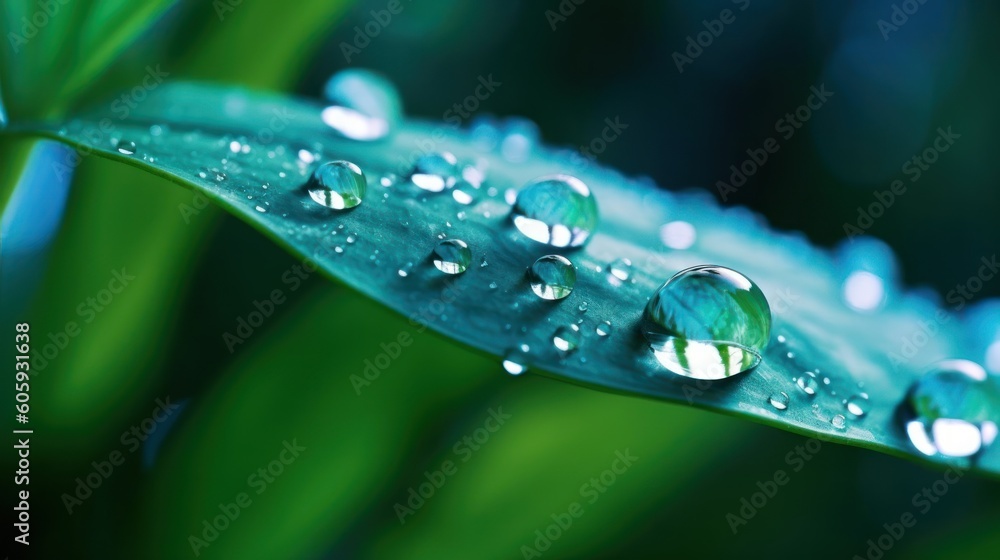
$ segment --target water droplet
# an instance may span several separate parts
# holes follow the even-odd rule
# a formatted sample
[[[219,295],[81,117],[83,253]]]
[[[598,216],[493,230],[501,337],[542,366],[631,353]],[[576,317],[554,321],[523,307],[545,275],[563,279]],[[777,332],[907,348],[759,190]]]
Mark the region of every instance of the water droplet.
[[[433,263],[436,268],[447,274],[459,274],[465,272],[468,268],[472,260],[471,252],[467,245],[464,241],[456,239],[440,241],[435,248],[433,253]]]
[[[483,268],[485,268],[489,266],[489,264],[485,256],[481,259],[480,267]]]
[[[116,147],[118,152],[124,155],[134,155],[136,151],[136,146],[135,142],[123,139],[117,142]]]
[[[548,300],[558,300],[567,297],[572,291],[576,282],[576,270],[572,263],[564,257],[557,255],[549,255],[538,258],[531,266],[528,275],[532,291],[540,298]]]
[[[298,151],[298,159],[305,164],[309,164],[313,163],[316,159],[316,155],[308,150],[303,149]]]
[[[833,416],[831,420],[831,424],[837,429],[841,430],[846,427],[846,420],[845,416],[841,414],[836,414],[838,415]]]
[[[258,205],[255,208],[255,210],[261,213],[265,213],[267,209],[262,206]]]
[[[508,120],[504,127],[504,135],[501,141],[501,153],[507,160],[515,163],[525,161],[528,157],[533,147],[538,141],[539,133],[537,125],[528,119],[514,117]]]
[[[364,198],[367,190],[367,181],[361,169],[351,162],[341,160],[324,163],[315,170],[307,183],[306,187],[311,198],[316,202],[324,206],[337,210],[349,209],[358,206]]]
[[[787,338],[783,335],[778,335],[777,338],[777,342],[782,344],[786,342]]]
[[[845,406],[849,413],[856,417],[861,417],[867,412],[868,406],[868,395],[865,393],[861,393],[850,397],[846,400]]]
[[[814,373],[810,372],[803,372],[805,373],[796,380],[797,386],[805,393],[811,396],[816,394],[818,387],[818,383]]]
[[[611,335],[613,331],[613,324],[609,321],[602,321],[596,325],[595,330],[596,334],[601,337],[606,337]]]
[[[357,234],[355,233],[351,233],[350,235],[349,233],[345,240],[347,244],[352,244],[356,242],[357,238]]]
[[[552,340],[555,347],[562,356],[566,356],[574,351],[579,347],[581,340],[581,336],[579,327],[573,323],[567,326],[559,327],[555,332]]]
[[[413,266],[413,262],[408,262],[399,268],[397,272],[399,276],[404,278],[408,276],[412,270]]]
[[[678,272],[658,289],[645,308],[642,328],[658,361],[667,369],[677,374],[698,379],[721,379],[747,371],[758,364],[770,337],[771,317],[768,302],[758,287],[749,279],[735,270],[713,265],[701,265]]]
[[[988,376],[983,368],[974,362],[963,360],[948,360],[937,364],[911,386],[901,407],[901,418],[911,443],[922,453],[929,456],[939,455],[947,457],[971,457],[990,445],[997,435],[998,410],[1000,410],[1000,390],[996,379]]]
[[[498,288],[498,284],[496,282],[492,282],[489,284],[489,288],[492,290],[494,290]]]
[[[517,376],[527,371],[527,357],[525,353],[518,349],[512,349],[505,354],[502,364],[504,369],[510,374]]]
[[[418,158],[410,175],[410,181],[422,189],[431,192],[440,192],[447,188],[454,186],[456,180],[457,166],[457,158],[449,152],[437,152],[424,155]]]
[[[690,248],[695,243],[697,235],[693,225],[684,221],[674,221],[663,225],[660,229],[660,237],[662,242],[668,247],[679,250],[684,250]]]
[[[530,239],[556,247],[576,247],[584,244],[597,226],[598,222],[597,204],[588,187],[580,180],[567,175],[556,175],[540,178],[530,183],[518,193],[511,214],[512,220],[519,231]]]
[[[877,309],[883,304],[885,297],[885,288],[884,281],[878,276],[867,271],[861,270],[852,272],[843,283],[843,297],[850,307],[858,311],[871,311]]]
[[[465,205],[473,204],[477,200],[476,189],[470,183],[464,180],[460,180],[455,183],[453,190],[451,191],[453,199],[460,204]]]
[[[393,186],[397,182],[398,178],[395,174],[390,173],[380,178],[380,182],[381,186],[388,188]]]
[[[621,258],[612,262],[608,267],[609,280],[616,285],[628,280],[632,271],[632,264],[629,259]]]
[[[790,399],[786,392],[779,392],[772,394],[769,398],[769,402],[775,409],[780,410],[786,410],[789,404]]]
[[[388,134],[402,116],[402,103],[398,92],[392,82],[380,74],[371,71],[358,69],[347,69],[334,74],[324,86],[324,97],[332,106],[325,108],[322,114],[323,121],[343,136],[351,139],[365,141],[378,139]]]

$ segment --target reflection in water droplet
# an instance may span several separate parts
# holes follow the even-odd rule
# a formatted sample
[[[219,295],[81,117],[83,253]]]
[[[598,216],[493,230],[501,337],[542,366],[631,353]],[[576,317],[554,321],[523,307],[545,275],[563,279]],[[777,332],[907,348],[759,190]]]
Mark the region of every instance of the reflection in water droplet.
[[[455,185],[457,170],[457,158],[449,152],[435,152],[418,157],[410,176],[410,181],[421,189],[431,192],[440,192]]]
[[[983,368],[974,362],[963,360],[948,360],[937,364],[911,386],[901,406],[900,417],[911,442],[917,450],[929,456],[971,457],[990,445],[996,437],[1000,412],[1000,390],[996,379],[988,376]]]
[[[400,277],[407,277],[412,270],[413,266],[413,262],[408,262],[399,268],[397,272]]]
[[[306,188],[312,200],[326,207],[338,210],[348,209],[358,206],[365,197],[367,187],[366,178],[358,166],[350,162],[343,160],[324,163],[314,171],[307,183]]]
[[[662,226],[660,230],[660,237],[664,245],[673,249],[682,250],[690,248],[695,242],[697,234],[693,225],[684,221],[673,221]]]
[[[579,347],[581,340],[581,336],[579,327],[573,323],[567,326],[559,327],[555,332],[553,336],[553,344],[559,353],[563,356],[565,356],[574,351]]]
[[[611,335],[613,331],[613,327],[611,321],[602,321],[596,325],[595,330],[596,334],[601,337],[606,337]]]
[[[434,266],[446,274],[459,274],[465,272],[468,268],[472,259],[470,250],[465,242],[457,239],[441,241],[434,249],[433,262]]]
[[[845,404],[845,406],[849,413],[855,417],[861,417],[867,412],[868,406],[868,395],[865,393],[859,393],[848,398]]]
[[[812,372],[804,372],[803,375],[796,380],[797,386],[805,393],[810,396],[815,395],[818,387],[818,383],[814,373]]]
[[[572,292],[576,282],[576,270],[572,263],[564,257],[557,255],[548,255],[539,258],[532,265],[528,273],[528,278],[532,291],[540,298],[548,300],[557,300],[565,298]]]
[[[629,280],[632,270],[632,264],[630,260],[625,258],[621,258],[613,261],[608,267],[609,280],[615,285],[619,285],[623,282]]]
[[[386,136],[390,130],[387,122],[381,119],[373,119],[355,110],[340,106],[330,106],[323,109],[321,113],[321,118],[324,123],[336,132],[347,138],[360,141],[372,141]]]
[[[769,402],[775,409],[780,410],[786,410],[789,404],[789,396],[784,392],[773,393],[769,398]]]
[[[837,429],[844,429],[846,426],[846,420],[845,416],[841,414],[836,414],[838,415],[833,416],[831,420],[831,424]]]
[[[135,142],[123,139],[117,142],[116,147],[118,152],[124,155],[134,155],[136,151],[136,146]]]
[[[647,304],[643,318],[643,331],[657,360],[667,369],[677,374],[698,379],[721,379],[747,371],[759,363],[770,336],[771,316],[767,300],[755,284],[739,272],[721,266],[704,265],[682,270],[661,286]]]
[[[460,204],[465,205],[473,204],[477,198],[476,188],[466,181],[464,180],[458,180],[456,183],[452,191],[451,191],[453,199]]]
[[[567,175],[557,175],[540,178],[530,183],[518,193],[510,216],[518,230],[530,239],[556,247],[576,247],[584,244],[597,226],[598,222],[597,204],[588,187],[580,180]]]
[[[340,126],[333,125],[325,116],[323,121],[348,138],[359,140],[374,140],[387,134],[402,117],[402,104],[400,96],[392,82],[382,75],[368,70],[356,69],[345,69],[333,75],[326,83],[324,89],[324,99],[333,106],[340,109],[342,113],[349,113],[350,117],[327,115]]]
[[[505,355],[502,364],[505,371],[512,375],[520,375],[526,371],[527,371],[527,357],[526,353],[518,349],[511,349]]]

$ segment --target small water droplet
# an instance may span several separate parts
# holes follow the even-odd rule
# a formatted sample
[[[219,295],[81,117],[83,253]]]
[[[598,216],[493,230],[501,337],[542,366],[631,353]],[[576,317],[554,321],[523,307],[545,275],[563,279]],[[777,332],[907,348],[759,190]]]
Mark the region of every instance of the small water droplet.
[[[868,406],[868,396],[865,392],[855,395],[848,398],[845,403],[845,406],[849,413],[856,417],[861,417],[867,412]]]
[[[437,152],[423,155],[418,158],[410,175],[410,181],[421,189],[430,192],[440,192],[447,188],[454,186],[456,180],[457,166],[457,160],[454,155],[448,152]]]
[[[326,207],[338,210],[349,209],[358,206],[364,199],[367,188],[367,181],[361,169],[351,162],[341,160],[324,163],[315,170],[307,183],[306,188],[311,198],[316,202]]]
[[[539,258],[532,265],[528,273],[528,278],[532,291],[540,298],[548,300],[559,300],[565,298],[572,292],[576,282],[576,270],[572,263],[564,257],[557,255],[548,255]]]
[[[837,429],[841,430],[846,427],[846,420],[845,416],[841,414],[836,414],[838,415],[833,416],[831,420],[831,424]]]
[[[440,241],[434,249],[433,262],[434,266],[446,274],[457,274],[464,273],[468,268],[472,259],[471,252],[467,245],[464,241],[456,239]]]
[[[481,259],[480,267],[483,268],[485,268],[489,266],[489,264],[485,256]]]
[[[494,290],[498,288],[498,284],[496,282],[492,282],[489,284],[489,288],[492,290]]]
[[[332,105],[324,110],[322,114],[323,121],[340,134],[351,139],[365,141],[378,139],[388,134],[402,117],[402,103],[398,92],[392,82],[382,75],[368,70],[358,69],[347,69],[334,74],[326,83],[324,89],[324,98]]]
[[[573,323],[567,326],[560,327],[554,332],[552,342],[557,350],[563,357],[575,351],[579,347],[581,340],[581,336],[579,327]]]
[[[988,375],[980,365],[967,360],[949,360],[936,364],[910,387],[901,408],[900,418],[911,442],[918,451],[929,456],[937,455],[955,458],[972,457],[992,444],[997,434],[997,412],[1000,408],[1000,390],[996,379]]]
[[[787,340],[785,336],[783,335],[778,335],[777,338],[777,342],[782,344],[786,342]]]
[[[606,320],[601,322],[597,324],[595,328],[595,332],[598,336],[602,337],[606,337],[611,335],[613,331],[613,326],[611,322]]]
[[[742,373],[756,366],[770,337],[771,315],[767,300],[757,286],[749,279],[735,270],[713,265],[702,265],[683,270],[664,283],[648,302],[643,317],[643,331],[657,360],[671,372],[698,379],[721,379]]]
[[[116,147],[118,152],[124,155],[134,155],[136,151],[136,146],[135,142],[128,140],[122,139],[117,142]]]
[[[769,398],[769,402],[775,409],[780,410],[786,410],[789,404],[790,399],[786,392],[779,392],[772,394]]]
[[[265,213],[267,209],[262,206],[258,205],[255,208],[255,210],[261,213]]]
[[[307,164],[311,164],[316,160],[316,156],[308,150],[302,149],[298,151],[298,158],[302,163]]]
[[[473,204],[477,199],[477,188],[465,180],[458,180],[451,191],[453,199],[460,204],[465,205]]]
[[[806,394],[812,396],[816,394],[818,387],[817,380],[814,373],[810,372],[804,372],[796,381],[797,386]]]
[[[588,309],[588,303],[585,301],[578,306],[578,310],[582,313],[586,313]]]
[[[523,374],[527,369],[527,357],[524,352],[518,349],[512,349],[505,354],[502,364],[505,371],[510,374],[515,376]]]
[[[540,178],[530,183],[518,193],[510,216],[519,231],[532,240],[556,247],[575,247],[583,245],[598,225],[598,215],[597,204],[588,187],[579,179],[566,175],[556,175]]]
[[[352,244],[356,242],[357,238],[357,234],[355,233],[351,233],[350,235],[349,233],[345,240],[347,244]]]
[[[607,270],[609,275],[609,279],[612,283],[617,285],[628,280],[630,277],[632,270],[632,264],[630,260],[625,258],[615,259],[609,266]]]

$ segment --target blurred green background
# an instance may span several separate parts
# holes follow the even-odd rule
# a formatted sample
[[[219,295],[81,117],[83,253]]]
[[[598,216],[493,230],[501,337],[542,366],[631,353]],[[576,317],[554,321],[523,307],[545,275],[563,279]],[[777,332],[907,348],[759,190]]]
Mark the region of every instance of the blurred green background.
[[[127,166],[87,157],[75,172],[63,219],[39,268],[34,299],[20,302],[6,283],[3,304],[32,326],[37,345],[58,334],[122,267],[136,277],[32,378],[32,556],[40,558],[186,558],[195,556],[190,539],[244,491],[253,501],[197,555],[206,558],[517,558],[575,501],[585,510],[540,556],[625,558],[737,556],[752,551],[807,557],[861,557],[902,513],[914,511],[919,522],[891,547],[886,558],[993,557],[1000,546],[1000,486],[965,476],[925,513],[911,499],[943,474],[870,452],[826,444],[796,473],[786,456],[806,439],[704,411],[597,392],[532,376],[510,379],[495,362],[410,326],[409,322],[314,274],[233,354],[222,340],[297,262],[251,228],[209,207],[190,215],[193,193]],[[402,10],[347,62],[343,48],[390,3],[386,0],[273,2],[233,0],[132,3],[67,1],[18,53],[9,39],[1,85],[11,118],[55,117],[135,85],[157,64],[173,79],[209,80],[318,97],[326,78],[346,66],[376,69],[396,82],[410,115],[440,121],[488,75],[502,83],[475,114],[521,115],[537,123],[546,144],[588,147],[610,117],[629,126],[597,159],[673,189],[695,184],[718,197],[715,185],[774,133],[777,121],[807,101],[812,85],[836,92],[727,203],[750,205],[779,229],[803,230],[816,244],[832,246],[844,237],[844,227],[897,178],[909,188],[868,231],[896,249],[904,282],[946,292],[997,250],[1000,170],[994,164],[999,6],[928,0],[885,37],[877,21],[892,21],[893,2],[796,3],[757,0],[629,3],[401,1]],[[5,200],[20,175],[31,140],[0,137],[0,179]],[[734,534],[727,519],[781,468],[791,480]],[[950,125],[961,138],[913,183],[902,166]],[[357,392],[350,381],[404,332],[414,339],[374,382]],[[458,470],[401,524],[396,510],[448,460]],[[580,489],[626,451],[639,458],[591,504]],[[135,452],[123,435],[167,399],[180,404]],[[68,513],[66,497],[116,450],[125,460]],[[676,57],[727,8],[734,19],[678,72]],[[511,417],[477,450],[459,444],[500,408]],[[17,1],[5,5],[5,36],[16,32],[43,4]],[[266,485],[254,477],[294,441],[305,449]],[[1000,295],[1000,283],[987,283],[976,302]]]

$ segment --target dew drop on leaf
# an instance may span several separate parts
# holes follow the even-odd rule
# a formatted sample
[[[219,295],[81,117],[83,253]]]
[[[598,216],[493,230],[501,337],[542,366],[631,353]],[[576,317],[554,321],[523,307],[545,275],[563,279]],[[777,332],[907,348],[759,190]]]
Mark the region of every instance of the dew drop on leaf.
[[[848,398],[845,404],[847,411],[852,415],[859,418],[865,415],[867,411],[869,403],[868,402],[868,395],[865,393],[859,393]],[[826,381],[828,377],[823,380]]]
[[[517,376],[527,371],[527,356],[521,349],[512,349],[505,353],[502,365],[505,371],[510,374]]]
[[[787,393],[783,392],[773,393],[769,398],[769,402],[771,406],[778,410],[786,410],[789,404],[789,397]]]
[[[609,275],[609,280],[615,285],[619,285],[630,278],[632,270],[632,264],[629,259],[621,258],[613,261],[608,267],[607,271]]]
[[[457,158],[449,152],[436,152],[420,156],[415,163],[409,180],[418,187],[429,192],[440,192],[455,185],[457,170]]]
[[[577,247],[583,245],[598,225],[598,215],[597,204],[588,187],[579,179],[566,175],[556,175],[541,178],[531,182],[518,192],[512,209],[511,218],[519,231],[532,240],[555,247]]]
[[[801,391],[810,396],[815,395],[818,387],[818,383],[814,373],[810,372],[805,372],[796,380],[796,384]]]
[[[581,340],[580,328],[574,324],[569,324],[571,325],[559,327],[553,335],[552,343],[561,356],[566,356],[574,351],[579,347]]]
[[[721,379],[742,373],[756,366],[770,338],[771,318],[769,305],[761,290],[749,279],[735,270],[713,265],[703,265],[686,269],[676,274],[660,287],[647,304],[643,317],[643,331],[657,360],[668,370],[683,376],[699,379]]]
[[[433,264],[439,270],[447,274],[460,274],[465,272],[468,268],[472,259],[471,252],[467,245],[464,241],[456,239],[440,241],[435,248],[433,253]]]
[[[673,221],[662,226],[660,230],[660,237],[665,246],[673,249],[684,250],[689,248],[694,245],[697,236],[696,231],[693,225],[684,221]]]
[[[324,122],[340,134],[350,139],[366,141],[381,138],[390,132],[402,117],[402,103],[398,91],[392,82],[383,75],[368,70],[356,69],[347,69],[334,74],[324,85],[324,98],[330,105],[322,114]]]
[[[122,139],[117,142],[116,148],[118,152],[124,155],[131,155],[135,154],[136,150],[136,146],[135,142],[128,140]]]
[[[602,321],[595,326],[595,331],[597,335],[603,338],[611,335],[613,331],[613,327],[611,321]]]
[[[831,420],[831,424],[835,427],[834,428],[842,430],[846,427],[846,420],[845,416],[841,414],[836,414],[838,415],[833,416]]]
[[[559,300],[565,298],[573,291],[576,281],[576,270],[573,264],[566,258],[558,255],[547,255],[536,260],[529,269],[528,278],[532,291],[540,298],[547,300]]]
[[[958,458],[974,456],[993,442],[997,434],[998,412],[1000,408],[1000,392],[995,378],[989,377],[983,368],[974,362],[963,360],[948,360],[937,364],[910,387],[902,404],[900,417],[905,431],[914,447],[925,455]]]
[[[367,186],[366,179],[361,169],[351,162],[341,160],[324,163],[315,170],[307,183],[307,190],[312,200],[326,207],[338,210],[350,209],[359,205],[365,197]]]

